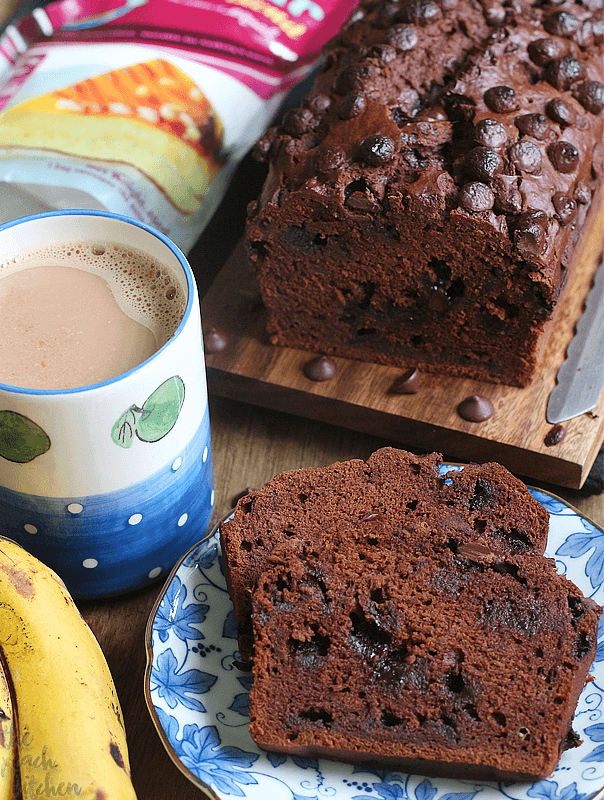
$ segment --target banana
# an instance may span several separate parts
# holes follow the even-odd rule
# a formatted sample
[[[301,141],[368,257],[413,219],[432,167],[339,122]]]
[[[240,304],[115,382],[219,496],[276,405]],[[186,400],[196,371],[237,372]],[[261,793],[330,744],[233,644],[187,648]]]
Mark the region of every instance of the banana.
[[[15,777],[15,750],[16,734],[14,720],[13,705],[8,682],[4,671],[0,666],[0,800],[15,800],[16,796]]]
[[[126,741],[121,711],[110,671],[97,640],[79,612],[63,583],[54,572],[14,542],[0,537],[0,655],[12,690],[16,721],[17,760],[23,800],[62,797],[84,800],[137,800],[131,780]]]

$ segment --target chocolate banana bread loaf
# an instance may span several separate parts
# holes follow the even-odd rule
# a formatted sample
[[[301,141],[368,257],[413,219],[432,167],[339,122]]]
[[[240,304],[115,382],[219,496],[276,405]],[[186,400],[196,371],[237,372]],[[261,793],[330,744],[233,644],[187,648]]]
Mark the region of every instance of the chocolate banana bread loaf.
[[[254,680],[250,696],[250,733],[261,749],[306,757],[324,757],[422,774],[480,780],[531,781],[547,778],[557,765],[563,749],[578,743],[570,723],[596,651],[599,607],[556,571],[554,562],[536,553],[497,555],[477,533],[475,540],[462,543],[452,536],[442,549],[439,541],[416,552],[380,547],[376,558],[373,544],[282,557],[284,561],[263,573],[252,598],[255,642]]]
[[[367,560],[380,559],[392,551],[414,558],[423,553],[428,558],[468,545],[485,547],[500,562],[516,554],[545,552],[549,518],[547,512],[531,495],[524,484],[498,464],[468,465],[462,470],[441,476],[439,469],[443,457],[435,453],[419,456],[394,448],[382,448],[371,455],[366,462],[360,459],[285,472],[239,500],[232,520],[221,526],[221,541],[226,579],[233,604],[241,657],[248,661],[253,654],[252,597],[262,573],[290,557],[325,552],[336,558],[361,551]]]
[[[542,0],[362,0],[345,27],[326,48],[322,69],[300,108],[290,109],[256,146],[256,154],[269,162],[268,176],[259,201],[250,205],[246,241],[250,262],[259,278],[273,344],[524,387],[534,377],[544,330],[571,269],[578,237],[599,203],[604,157],[604,29],[602,0]]]

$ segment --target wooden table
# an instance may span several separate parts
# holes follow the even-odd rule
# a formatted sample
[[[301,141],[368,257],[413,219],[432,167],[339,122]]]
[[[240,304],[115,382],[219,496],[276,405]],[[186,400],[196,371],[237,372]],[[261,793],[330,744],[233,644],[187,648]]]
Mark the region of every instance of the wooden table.
[[[374,450],[387,444],[398,445],[387,440],[221,398],[210,397],[210,406],[216,490],[216,518],[230,508],[233,497],[247,487],[258,487],[275,474],[286,469],[325,464],[355,457],[365,458]],[[179,771],[165,752],[148,713],[143,692],[143,677],[145,666],[144,633],[149,614],[161,589],[161,584],[150,589],[118,599],[80,603],[81,611],[99,640],[112,672],[123,711],[128,737],[134,785],[140,800],[199,800],[202,795]],[[225,202],[192,252],[190,260],[197,273],[201,294],[208,288],[213,273],[225,261],[240,236],[247,202],[257,196],[263,170],[247,162],[237,174]],[[598,524],[604,527],[604,495],[585,498],[575,491],[548,486]],[[0,19],[4,19],[17,4],[14,0],[0,0]],[[446,453],[447,459],[456,460],[455,453]]]

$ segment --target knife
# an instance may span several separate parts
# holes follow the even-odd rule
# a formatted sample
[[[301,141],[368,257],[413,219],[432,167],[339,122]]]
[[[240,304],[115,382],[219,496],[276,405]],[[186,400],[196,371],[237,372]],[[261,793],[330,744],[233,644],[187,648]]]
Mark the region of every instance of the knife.
[[[558,423],[582,414],[590,410],[596,405],[604,384],[604,259],[597,270],[592,287],[586,299],[585,308],[577,323],[575,334],[566,351],[566,357],[559,369],[556,377],[557,383],[549,396],[546,413],[548,423]]]

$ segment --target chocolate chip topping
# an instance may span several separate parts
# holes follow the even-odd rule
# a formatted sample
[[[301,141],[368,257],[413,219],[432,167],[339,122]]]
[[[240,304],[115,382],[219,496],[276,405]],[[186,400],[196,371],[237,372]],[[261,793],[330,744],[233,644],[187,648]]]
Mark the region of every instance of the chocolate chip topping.
[[[319,147],[314,154],[314,164],[318,172],[323,174],[338,168],[346,161],[346,154],[342,147],[335,145],[331,146]]]
[[[204,352],[207,354],[211,354],[221,352],[227,348],[229,343],[227,335],[213,326],[204,331],[203,337],[204,341]]]
[[[600,114],[604,107],[604,85],[600,81],[592,80],[585,80],[577,87],[573,93],[574,96],[587,111],[595,115]]]
[[[418,393],[420,388],[419,379],[419,374],[417,370],[412,368],[405,372],[393,382],[390,391],[396,394],[414,394]]]
[[[484,94],[484,100],[487,106],[494,112],[502,114],[512,112],[518,109],[519,103],[515,90],[511,87],[506,85],[502,85],[489,88]]]
[[[468,210],[474,212],[482,212],[490,210],[494,206],[495,197],[491,188],[483,183],[475,181],[465,184],[460,193],[460,203]]]
[[[562,424],[558,423],[551,428],[546,435],[544,439],[544,443],[546,447],[554,446],[560,443],[563,439],[566,433],[566,429]]]
[[[563,10],[559,10],[552,13],[545,18],[543,22],[543,26],[547,32],[553,35],[561,37],[571,37],[579,27],[580,23],[579,18],[568,12]]]
[[[559,221],[562,226],[567,225],[575,218],[577,211],[577,203],[574,199],[567,196],[562,192],[556,192],[553,196],[552,201]]]
[[[555,58],[562,56],[565,52],[566,46],[563,42],[548,38],[542,38],[531,42],[528,46],[528,52],[529,56],[534,63],[539,66],[544,66],[550,61]]]
[[[318,93],[320,94],[309,95],[304,98],[303,101],[304,106],[310,110],[314,114],[321,116],[329,109],[331,102],[330,97],[324,94]]]
[[[363,158],[372,166],[379,166],[392,160],[396,152],[395,144],[390,137],[382,135],[373,135],[363,140],[360,144],[360,150]]]
[[[552,86],[560,91],[566,91],[576,82],[584,77],[584,67],[574,56],[566,55],[559,58],[554,59],[548,63],[545,72],[545,78]]]
[[[486,118],[481,120],[476,124],[474,132],[474,138],[480,145],[491,148],[498,149],[506,144],[508,137],[505,127],[499,122],[490,118]]]
[[[399,50],[404,51],[412,50],[416,45],[418,40],[417,30],[411,25],[401,24],[397,24],[392,26],[387,33],[385,38],[387,43]]]
[[[325,356],[324,355],[313,358],[304,365],[304,373],[306,377],[313,381],[318,382],[329,380],[336,376],[336,368],[334,362]]]
[[[553,98],[546,104],[546,112],[549,117],[563,128],[573,126],[576,122],[576,114],[574,109],[566,101],[561,98]]]
[[[537,210],[528,210],[517,217],[514,232],[514,241],[517,248],[524,257],[539,255],[543,252],[546,240],[546,233],[548,225],[548,217],[543,211]]]
[[[494,414],[494,408],[491,401],[486,397],[478,395],[471,395],[463,400],[457,407],[457,411],[460,417],[465,420],[471,422],[482,422],[487,420]]]
[[[383,64],[389,63],[395,59],[397,55],[396,48],[389,44],[377,44],[372,47],[369,54],[369,57],[374,58]]]
[[[337,114],[340,119],[347,120],[362,115],[366,109],[367,102],[364,94],[354,91],[346,95],[340,102],[337,107]]]
[[[512,163],[520,170],[529,174],[539,174],[541,171],[541,151],[534,143],[529,140],[521,140],[513,145],[509,151],[509,156]]]
[[[284,115],[282,123],[282,127],[285,132],[294,137],[299,137],[312,130],[314,123],[314,116],[310,110],[306,108],[291,108]]]
[[[411,23],[423,26],[433,23],[442,17],[442,12],[440,6],[432,0],[408,0],[401,5],[397,15],[397,20],[404,23]]]
[[[503,171],[503,160],[497,151],[490,148],[481,146],[475,148],[468,153],[464,161],[464,165],[467,172],[470,176],[482,181],[490,181],[499,173]]]
[[[515,124],[519,131],[524,135],[530,136],[540,141],[546,140],[550,129],[550,125],[545,115],[540,113],[530,113],[516,117]]]
[[[556,170],[564,175],[572,172],[577,168],[579,161],[579,152],[573,144],[565,141],[559,141],[549,151],[550,158]]]

